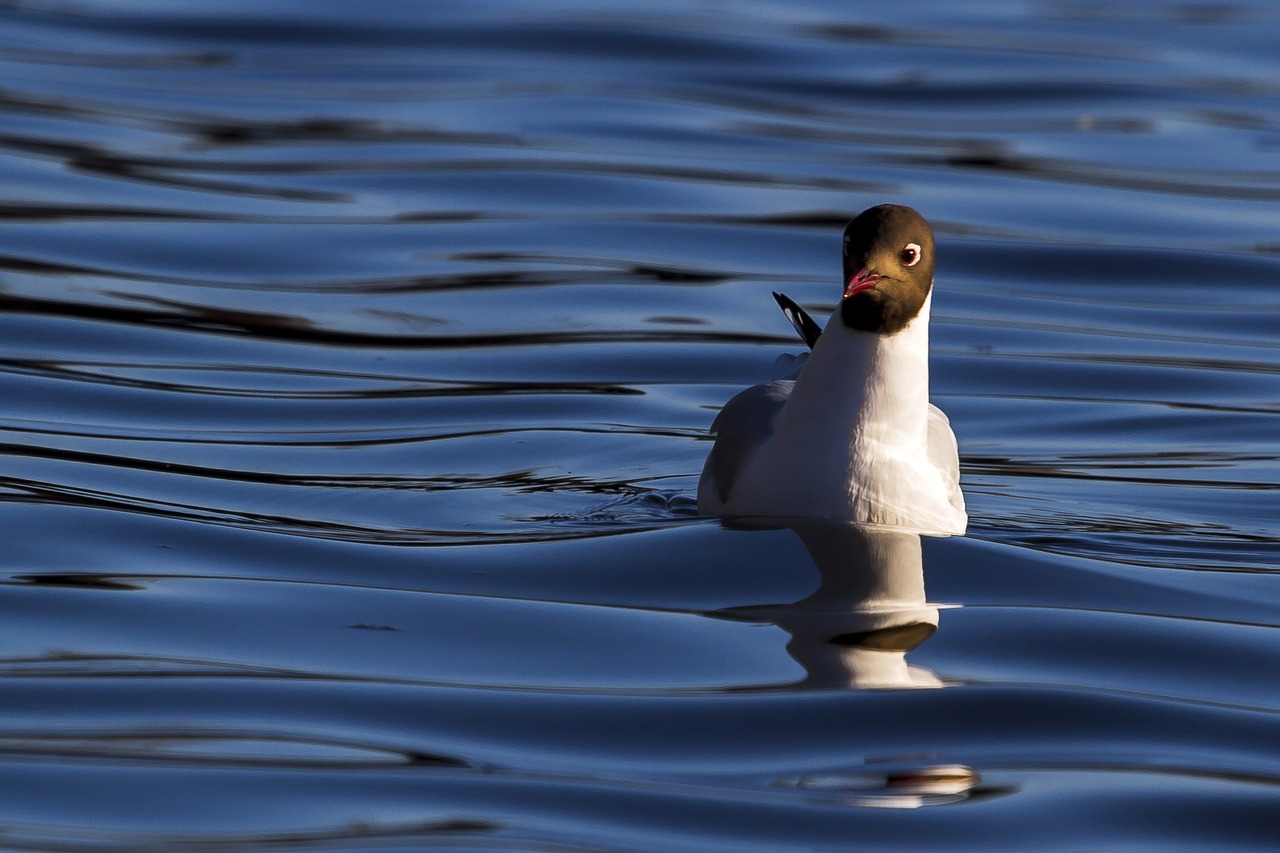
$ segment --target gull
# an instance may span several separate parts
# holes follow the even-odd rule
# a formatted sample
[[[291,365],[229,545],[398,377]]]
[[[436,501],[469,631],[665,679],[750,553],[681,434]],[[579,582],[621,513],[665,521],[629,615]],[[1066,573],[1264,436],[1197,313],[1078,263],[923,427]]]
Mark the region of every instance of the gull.
[[[843,237],[843,295],[824,330],[790,299],[775,293],[778,303],[813,351],[799,356],[781,355],[775,365],[773,381],[752,386],[730,399],[710,426],[716,437],[698,484],[698,507],[702,515],[830,519],[893,526],[937,535],[964,534],[968,520],[960,487],[957,443],[946,415],[928,401],[928,331],[935,263],[933,232],[924,218],[910,207],[885,203],[862,212],[846,226]]]

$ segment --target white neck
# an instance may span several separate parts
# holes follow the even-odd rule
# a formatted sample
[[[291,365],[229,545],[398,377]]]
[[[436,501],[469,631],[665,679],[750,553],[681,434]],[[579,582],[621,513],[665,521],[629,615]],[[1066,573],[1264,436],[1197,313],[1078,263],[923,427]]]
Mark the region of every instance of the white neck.
[[[928,375],[930,295],[915,318],[900,332],[887,336],[848,329],[834,313],[801,373],[774,429],[780,446],[798,451],[786,461],[820,506],[834,501],[853,507],[853,518],[866,521],[891,520],[884,512],[886,500],[893,506],[909,506],[910,495],[898,493],[906,487],[894,466],[895,460],[926,458],[929,399]]]
[[[928,404],[928,374],[930,294],[917,316],[901,332],[888,336],[851,330],[834,313],[796,383],[779,425],[781,431],[793,425],[811,431],[817,427],[847,438],[838,444],[854,447],[869,441],[901,442],[916,437],[924,441]]]

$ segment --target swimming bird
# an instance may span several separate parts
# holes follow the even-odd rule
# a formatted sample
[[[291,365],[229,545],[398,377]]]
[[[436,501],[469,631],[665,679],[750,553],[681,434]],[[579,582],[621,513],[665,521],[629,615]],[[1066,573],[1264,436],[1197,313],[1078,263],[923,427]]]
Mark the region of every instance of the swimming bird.
[[[862,212],[843,231],[843,294],[824,331],[796,304],[776,293],[780,305],[813,350],[803,356],[779,356],[772,381],[746,388],[726,404],[710,428],[716,437],[698,484],[698,508],[705,515],[760,517],[821,518],[895,526],[935,534],[963,534],[968,523],[960,485],[957,443],[946,415],[928,402],[928,329],[935,264],[934,234],[925,219],[910,207],[884,203]]]

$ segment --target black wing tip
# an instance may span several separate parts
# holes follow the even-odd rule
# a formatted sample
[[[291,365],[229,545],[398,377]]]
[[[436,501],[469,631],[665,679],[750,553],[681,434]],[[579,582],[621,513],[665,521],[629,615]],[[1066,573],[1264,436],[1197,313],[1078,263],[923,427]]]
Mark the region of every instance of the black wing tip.
[[[804,309],[786,295],[776,291],[772,291],[773,297],[798,334],[811,350],[822,333],[822,329],[808,314]]]

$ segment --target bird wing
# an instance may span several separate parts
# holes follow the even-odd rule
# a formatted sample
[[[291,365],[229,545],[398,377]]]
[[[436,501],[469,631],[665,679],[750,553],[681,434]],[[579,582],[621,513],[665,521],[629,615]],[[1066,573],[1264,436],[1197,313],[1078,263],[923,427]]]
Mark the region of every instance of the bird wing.
[[[706,462],[699,485],[699,510],[707,513],[713,496],[721,506],[727,502],[737,477],[754,451],[770,437],[776,417],[785,404],[794,385],[793,381],[773,381],[752,386],[739,393],[728,402],[714,420],[710,431],[717,437]]]
[[[797,355],[782,353],[776,358],[772,374],[772,380],[796,380],[808,359],[809,353],[805,352]]]
[[[947,417],[941,410],[930,404],[927,423],[927,449],[929,460],[942,476],[947,489],[950,505],[964,513],[964,500],[959,483],[959,469],[958,444]]]
[[[772,381],[747,388],[731,399],[712,422],[710,432],[716,436],[716,441],[707,459],[699,482],[698,501],[700,512],[713,515],[726,504],[738,475],[744,468],[753,452],[771,436],[775,419],[785,404],[810,353],[797,355],[783,354],[775,361]],[[822,329],[805,310],[784,294],[773,292],[774,299],[810,350],[822,334]]]

